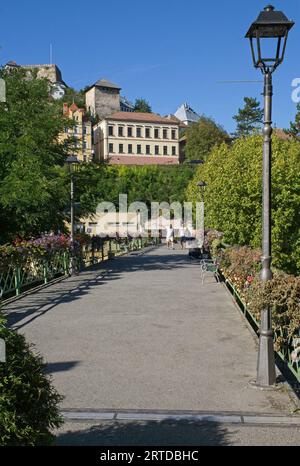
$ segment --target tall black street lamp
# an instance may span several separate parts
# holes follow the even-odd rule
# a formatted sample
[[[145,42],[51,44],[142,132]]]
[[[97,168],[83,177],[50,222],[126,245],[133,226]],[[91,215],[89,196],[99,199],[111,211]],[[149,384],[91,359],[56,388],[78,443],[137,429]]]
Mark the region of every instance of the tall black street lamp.
[[[286,16],[280,11],[276,11],[272,5],[268,5],[259,15],[256,21],[252,23],[245,37],[250,39],[251,49],[254,67],[259,68],[264,76],[264,122],[263,135],[264,139],[263,148],[263,205],[262,214],[263,220],[262,259],[262,264],[261,281],[266,282],[272,279],[271,262],[271,164],[272,150],[271,146],[272,124],[272,97],[273,93],[272,78],[272,74],[279,65],[283,62],[289,30],[293,27],[294,22],[288,20]],[[256,386],[262,388],[270,388],[275,386],[276,382],[275,361],[273,343],[273,336],[270,305],[261,310],[261,319],[259,345]],[[274,53],[270,56],[266,55],[265,46],[271,43],[274,45]]]
[[[75,155],[72,155],[67,157],[66,161],[68,165],[69,169],[70,177],[70,208],[71,226],[70,239],[71,261],[71,266],[70,275],[74,274],[75,269],[74,258],[74,172],[77,166],[80,162],[79,161]]]

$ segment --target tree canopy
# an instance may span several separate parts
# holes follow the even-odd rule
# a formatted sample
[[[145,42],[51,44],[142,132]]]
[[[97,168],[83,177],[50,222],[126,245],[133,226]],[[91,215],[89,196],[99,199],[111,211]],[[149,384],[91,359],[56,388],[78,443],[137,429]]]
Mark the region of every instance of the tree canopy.
[[[198,122],[187,127],[185,131],[186,141],[185,154],[187,160],[195,159],[199,159],[206,160],[213,147],[222,143],[228,140],[228,136],[225,130],[212,119],[204,116],[201,116]]]
[[[244,99],[244,107],[239,109],[237,114],[233,118],[237,124],[236,132],[235,133],[236,137],[243,137],[248,136],[254,133],[258,133],[261,127],[263,121],[263,117],[264,111],[261,109],[260,104],[256,98],[246,97]]]
[[[295,116],[295,120],[292,122],[290,122],[290,128],[284,131],[295,139],[299,141],[300,141],[300,103],[298,103],[297,106],[297,112]]]
[[[77,91],[74,89],[70,87],[66,88],[65,94],[60,101],[63,102],[68,103],[68,105],[70,105],[74,102],[79,108],[85,108],[85,94],[84,90],[81,90]]]
[[[204,180],[207,184],[205,195],[205,218],[206,226],[225,232],[225,243],[261,247],[262,187],[262,137],[257,135],[251,137],[239,139],[229,148],[225,143],[218,147],[214,148],[206,163],[198,167],[195,177],[188,186],[187,197],[191,200],[199,200],[199,190],[197,186],[197,181]],[[299,215],[300,195],[300,143],[296,141],[286,141],[274,136],[273,141],[272,192],[272,237],[274,261],[274,265],[288,272],[295,273],[300,273],[300,219]]]
[[[68,143],[62,143],[58,142],[58,136],[70,122],[66,122],[62,115],[61,104],[51,98],[47,81],[40,79],[25,79],[24,71],[20,70],[6,72],[2,70],[1,75],[6,80],[7,104],[0,103],[0,222],[1,226],[0,243],[10,239],[17,234],[26,236],[38,234],[45,230],[56,229],[63,226],[63,217],[62,213],[67,201],[64,171],[60,168],[64,163],[68,150]]]
[[[119,200],[119,194],[128,194],[128,204],[137,201],[145,202],[149,207],[152,202],[167,202],[171,203],[175,201],[182,202],[185,200],[185,190],[194,173],[190,167],[181,165],[177,166],[123,166],[98,164],[85,164],[76,175],[77,195],[81,205],[82,211],[86,213],[94,211],[98,203],[104,201],[109,201],[114,203],[117,207]]]
[[[134,112],[151,113],[152,111],[151,107],[149,103],[149,102],[142,98],[135,99]]]

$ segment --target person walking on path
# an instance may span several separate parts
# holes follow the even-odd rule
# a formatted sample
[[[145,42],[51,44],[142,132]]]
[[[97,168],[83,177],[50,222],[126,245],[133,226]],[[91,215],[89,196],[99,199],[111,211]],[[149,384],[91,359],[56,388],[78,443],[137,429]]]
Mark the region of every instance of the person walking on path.
[[[169,249],[171,245],[173,250],[174,248],[174,230],[171,224],[170,227],[167,228],[166,236],[166,240],[168,249]]]

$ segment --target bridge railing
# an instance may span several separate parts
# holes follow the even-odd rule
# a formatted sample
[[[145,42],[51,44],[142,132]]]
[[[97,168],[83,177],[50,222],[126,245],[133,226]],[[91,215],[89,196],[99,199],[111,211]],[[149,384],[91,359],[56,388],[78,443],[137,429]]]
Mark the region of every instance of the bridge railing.
[[[27,254],[21,262],[6,264],[6,266],[0,267],[0,288],[3,300],[17,296],[31,289],[42,285],[46,285],[57,278],[70,275],[72,266],[72,258],[69,250],[62,250],[54,253],[49,257],[45,258],[32,256]],[[79,271],[87,267],[108,259],[122,255],[132,251],[140,249],[148,245],[157,243],[156,239],[152,240],[147,238],[134,238],[132,239],[106,239],[96,243],[86,244],[74,253],[73,260],[76,266],[76,270]]]

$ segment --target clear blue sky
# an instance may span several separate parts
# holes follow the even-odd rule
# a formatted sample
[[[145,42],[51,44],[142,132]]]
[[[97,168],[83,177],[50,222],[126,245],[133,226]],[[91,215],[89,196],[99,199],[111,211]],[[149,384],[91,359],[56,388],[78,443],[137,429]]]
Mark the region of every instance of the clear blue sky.
[[[258,83],[220,84],[222,80],[259,80],[263,77],[252,65],[248,41],[243,38],[249,26],[269,0],[188,0],[184,1],[174,0],[123,0],[86,2],[77,0],[15,0],[11,2],[1,2],[0,11],[1,22],[0,37],[0,64],[13,60],[20,64],[49,63],[49,44],[53,43],[53,60],[59,67],[67,84],[79,89],[104,77],[122,86],[122,94],[133,100],[137,97],[144,97],[151,103],[153,110],[162,114],[173,113],[181,103],[187,102],[198,112],[212,117],[231,132],[235,127],[232,117],[242,103],[244,96],[252,96],[261,99],[262,85]],[[285,61],[274,74],[274,121],[278,127],[287,127],[291,118],[295,115],[296,107],[291,98],[291,81],[300,76],[300,0],[274,0],[274,6],[284,11],[289,18],[295,21],[296,25],[290,34]]]

